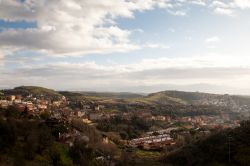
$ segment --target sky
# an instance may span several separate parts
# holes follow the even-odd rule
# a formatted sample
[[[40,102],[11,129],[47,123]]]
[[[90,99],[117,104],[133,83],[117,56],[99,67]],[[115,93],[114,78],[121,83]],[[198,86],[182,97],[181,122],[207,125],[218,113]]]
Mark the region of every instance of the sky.
[[[0,0],[0,88],[11,88],[23,85],[41,86],[58,90],[110,91],[115,92],[142,92],[147,93],[165,90],[200,91],[214,93],[245,94],[250,95],[250,20],[250,0],[66,0]]]

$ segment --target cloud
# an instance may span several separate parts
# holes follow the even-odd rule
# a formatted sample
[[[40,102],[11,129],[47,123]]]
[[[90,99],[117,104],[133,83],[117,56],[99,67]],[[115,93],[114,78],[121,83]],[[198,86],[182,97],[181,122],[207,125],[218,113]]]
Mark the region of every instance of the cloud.
[[[232,9],[224,8],[223,8],[218,7],[214,9],[214,13],[220,15],[224,15],[233,16],[234,11]]]
[[[248,0],[234,0],[234,4],[242,9],[245,9],[250,8],[250,1]]]
[[[206,39],[205,38],[205,42],[210,44],[211,43],[216,43],[220,41],[221,39],[217,36],[213,36],[211,37],[210,37]]]
[[[157,49],[155,48],[160,49],[169,49],[172,47],[170,46],[165,44],[157,43],[148,43],[146,44],[145,45],[144,43],[143,48],[148,48]]]
[[[37,22],[37,28],[21,29],[6,29],[0,32],[0,45],[11,47],[18,49],[35,50],[49,53],[51,55],[81,55],[95,53],[123,52],[140,49],[140,46],[130,41],[130,36],[133,30],[129,30],[123,29],[115,25],[116,19],[120,17],[133,18],[135,11],[151,10],[157,7],[164,8],[168,6],[168,0],[147,0],[143,1],[139,0],[131,1],[121,0],[117,1],[109,0],[94,1],[90,0],[69,0],[65,1],[51,0],[50,1],[44,0],[37,1],[33,0],[18,1],[14,0],[2,0],[0,3],[0,19],[12,22],[24,20],[28,22]]]
[[[211,2],[210,7],[212,7],[215,14],[221,15],[234,16],[235,16],[236,11],[240,9],[242,10],[249,9],[250,7],[250,1],[248,0],[236,0],[224,1],[220,0],[216,0]]]
[[[168,10],[168,13],[172,14],[170,15],[179,16],[186,16],[187,15],[186,11],[178,10],[176,11]]]
[[[209,5],[213,8],[213,12],[218,15],[222,15],[233,16],[235,11],[235,6],[233,2],[227,2],[227,3],[223,1],[219,1],[215,0],[216,1],[211,1],[213,2]]]
[[[7,47],[8,48],[0,49],[0,67],[4,65],[6,58],[6,56],[11,54],[12,53],[11,49]],[[1,72],[1,67],[0,70]]]
[[[2,59],[3,61],[3,59],[5,55],[5,53],[3,53],[0,49],[0,63]]]
[[[9,70],[5,69],[0,72],[0,86],[37,85],[39,85],[57,89],[63,89],[66,87],[69,89],[80,89],[106,91],[118,91],[122,89],[129,91],[137,87],[139,89],[143,87],[153,87],[154,90],[159,90],[169,84],[176,85],[174,87],[199,84],[226,85],[233,87],[232,89],[238,87],[247,87],[250,80],[249,74],[250,68],[250,57],[242,57],[240,58],[232,56],[220,56],[214,55],[212,56],[177,57],[168,58],[145,59],[137,63],[127,64],[120,64],[114,63],[111,65],[101,65],[91,61],[78,63],[66,62],[48,62],[45,64],[16,65],[16,68]],[[203,90],[198,88],[197,90]]]
[[[164,8],[171,14],[177,16],[186,16],[190,9],[190,5],[210,6],[216,14],[232,16],[236,9],[246,9],[250,7],[250,0],[232,0],[228,2],[216,0],[217,1],[195,0],[188,1],[186,0],[125,0],[102,0],[98,1],[88,0],[69,0],[65,1],[51,0],[27,0],[23,1],[17,0],[0,0],[0,19],[11,22],[20,21],[35,22],[38,27],[25,29],[4,29],[0,31],[0,49],[3,50],[3,47],[10,47],[15,50],[32,50],[41,52],[45,52],[50,55],[83,55],[97,53],[128,52],[134,50],[142,49],[144,44],[141,45],[131,40],[131,34],[138,32],[132,29],[128,30],[120,27],[116,24],[117,18],[133,18],[135,12],[142,12],[148,10],[152,10],[156,8]]]
[[[232,7],[232,3],[226,3],[222,1],[215,0],[214,2],[213,0],[210,6],[217,8],[217,7],[224,8],[231,8]]]
[[[206,5],[206,1],[204,0],[191,0],[190,3],[193,4],[197,5],[204,6]]]
[[[69,62],[64,62],[62,57],[50,62],[50,58],[54,55],[71,55],[78,56],[96,53],[102,54],[116,52],[124,52],[146,48],[157,49],[168,49],[171,47],[164,43],[154,43],[150,42],[146,43],[136,43],[130,38],[133,33],[143,33],[143,29],[125,29],[120,27],[116,22],[118,18],[126,18],[133,19],[135,12],[143,12],[147,10],[153,10],[157,8],[163,8],[173,15],[178,16],[186,16],[191,9],[189,5],[201,5],[196,7],[204,8],[207,7],[216,14],[233,16],[238,9],[245,10],[249,8],[249,1],[237,0],[226,1],[180,0],[102,0],[98,1],[88,0],[66,0],[62,1],[54,0],[27,0],[23,1],[11,0],[0,0],[0,18],[8,22],[24,21],[29,22],[35,22],[37,27],[22,29],[1,29],[0,34],[0,83],[1,87],[24,85],[31,84],[45,86],[58,89],[69,88],[78,88],[96,90],[114,90],[121,91],[121,89],[130,90],[143,89],[143,87],[149,87],[155,90],[163,88],[185,87],[190,86],[194,89],[196,85],[213,84],[219,85],[222,87],[227,84],[236,90],[238,86],[245,87],[249,86],[250,59],[247,57],[239,57],[208,56],[163,58],[147,59],[142,60],[138,63],[134,63],[121,65],[114,62],[112,65],[101,65],[91,61],[76,63],[77,58]],[[22,57],[19,55],[14,56],[13,53],[20,51],[24,51],[43,52],[42,56]],[[212,48],[213,44],[222,40],[217,36],[213,36],[205,39],[206,46]],[[4,62],[10,63],[10,67],[4,64]],[[175,32],[175,30],[170,28],[169,32]],[[191,40],[189,36],[185,40]]]

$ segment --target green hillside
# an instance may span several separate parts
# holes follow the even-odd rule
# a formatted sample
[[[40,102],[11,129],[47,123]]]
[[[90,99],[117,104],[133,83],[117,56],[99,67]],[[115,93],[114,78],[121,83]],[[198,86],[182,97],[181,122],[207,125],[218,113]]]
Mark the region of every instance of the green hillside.
[[[168,104],[187,104],[187,102],[182,100],[182,99],[171,97],[162,92],[158,92],[158,93],[149,94],[148,96],[135,98],[131,99],[129,99],[129,101],[134,102],[139,102],[147,104],[165,104],[163,105]]]
[[[186,103],[193,104],[211,104],[220,102],[221,104],[224,103],[230,105],[230,104],[234,104],[242,106],[242,105],[246,105],[250,106],[250,97],[248,96],[231,95],[225,94],[223,95],[206,93],[196,92],[192,92],[174,91],[166,91],[162,92],[158,92],[173,98],[177,98],[186,102]]]
[[[134,93],[124,92],[86,92],[78,91],[80,92],[76,92],[88,97],[104,98],[115,99],[126,99],[133,98],[142,97],[142,95]]]
[[[41,87],[35,86],[19,86],[21,87],[17,87],[13,89],[8,90],[4,90],[2,91],[6,94],[14,95],[19,94],[21,94],[25,96],[30,94],[37,95],[55,96],[60,96],[62,95],[58,93],[58,92],[54,90]]]
[[[191,92],[175,91],[166,91],[162,92],[159,92],[164,94],[166,95],[174,98],[178,98],[185,101],[189,103],[194,103],[195,101],[207,98],[215,98],[221,96],[219,95],[205,93],[195,92]]]
[[[161,91],[163,92],[158,92],[149,94],[148,96],[134,99],[136,101],[151,103],[166,104],[197,104],[197,101],[201,101],[206,99],[219,99],[219,98],[224,95],[218,95],[205,93],[193,92],[175,91]]]
[[[166,105],[189,105],[202,106],[200,105],[207,106],[214,106],[228,108],[232,111],[241,112],[248,112],[250,109],[250,97],[246,96],[227,95],[227,94],[224,95],[214,94],[195,92],[172,91],[171,91],[164,91],[160,92],[154,93],[148,95],[148,96],[130,99],[128,100],[131,102],[139,102],[147,104]]]

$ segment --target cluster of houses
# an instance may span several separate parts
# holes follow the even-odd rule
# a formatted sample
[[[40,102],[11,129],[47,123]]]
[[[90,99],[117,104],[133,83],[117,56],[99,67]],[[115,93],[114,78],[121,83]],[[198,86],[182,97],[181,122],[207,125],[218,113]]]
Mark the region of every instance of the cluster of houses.
[[[175,130],[175,128],[168,128],[168,129],[156,131],[151,132],[147,132],[145,136],[140,138],[132,139],[129,143],[131,147],[142,148],[146,150],[155,150],[163,148],[167,146],[171,146],[176,144],[174,138],[172,138],[171,134],[170,134],[172,130]]]
[[[63,96],[58,100],[44,99],[40,99],[31,95],[24,97],[21,95],[8,95],[10,96],[6,96],[4,99],[0,100],[0,108],[7,108],[11,106],[13,106],[17,109],[16,110],[21,112],[26,111],[30,113],[31,114],[38,115],[43,112],[46,111],[50,111],[61,106],[65,106],[68,104],[65,97]]]
[[[234,128],[240,126],[240,121],[235,120],[230,120],[229,116],[225,114],[220,115],[203,116],[197,116],[179,117],[174,119],[168,118],[164,119],[164,121],[168,120],[167,121],[175,127],[170,127],[165,129],[154,131],[146,132],[142,137],[130,140],[130,146],[140,148],[147,150],[153,150],[171,146],[181,143],[187,142],[192,139],[199,138],[203,138],[211,134],[211,129],[219,129]]]
[[[134,117],[138,117],[143,119],[146,121],[155,121],[162,122],[166,124],[170,124],[181,123],[182,127],[189,129],[206,128],[206,129],[221,128],[229,128],[239,126],[239,122],[231,120],[228,114],[216,115],[206,115],[194,116],[178,117],[174,118],[170,116],[156,115],[151,112],[149,107],[139,103],[134,103],[124,104],[112,102],[98,101],[87,101],[81,102],[81,106],[79,108],[77,101],[71,101],[63,96],[56,98],[34,96],[30,95],[25,97],[21,95],[10,95],[0,98],[0,108],[7,108],[13,105],[19,112],[26,111],[33,115],[40,115],[45,112],[49,113],[50,119],[57,119],[54,121],[60,121],[64,123],[70,123],[74,119],[80,119],[84,123],[89,124],[93,124],[101,120],[107,120],[115,117],[119,117],[130,121]],[[134,139],[129,142],[132,147],[141,147],[145,149],[158,149],[167,146],[171,146],[175,144],[177,139],[169,133],[177,128],[167,128],[167,129],[149,132],[140,138]],[[72,142],[72,138],[79,137],[79,132],[73,130],[68,133],[60,136],[60,139],[66,142]],[[179,132],[178,137],[185,137],[189,133],[183,132]],[[125,106],[130,109],[128,111],[118,111]],[[77,105],[76,107],[72,107],[72,105]]]
[[[146,121],[159,121],[163,122],[172,123],[178,122],[188,124],[185,126],[193,128],[192,126],[198,127],[203,126],[212,128],[221,127],[226,128],[239,125],[236,121],[232,123],[228,114],[216,115],[210,115],[192,116],[172,118],[171,116],[153,115],[147,108],[147,107],[138,103],[133,103],[127,106],[133,108],[131,111],[124,112],[122,111],[117,111],[118,109],[119,105],[116,103],[106,103],[102,101],[94,102],[92,101],[83,103],[80,108],[75,108],[73,109],[68,106],[76,101],[70,101],[66,99],[66,97],[62,96],[56,99],[35,97],[31,95],[24,97],[20,95],[10,95],[0,100],[0,108],[8,108],[9,106],[13,106],[19,111],[27,111],[31,114],[38,115],[46,111],[50,113],[54,118],[61,119],[69,120],[72,118],[81,118],[84,123],[88,123],[95,122],[101,120],[107,120],[111,118],[119,116],[120,117],[127,120],[131,120],[131,118],[135,116],[143,119]],[[116,111],[110,111],[115,108]]]
[[[184,124],[186,123],[187,128],[190,128],[199,127],[211,129],[222,128],[229,128],[238,127],[240,121],[238,120],[231,120],[228,114],[222,114],[220,115],[204,115],[196,116],[190,117],[192,116],[184,117],[179,117],[174,120],[177,122],[184,123]]]
[[[49,98],[44,98],[34,97],[31,95],[24,97],[21,95],[7,95],[9,96],[2,97],[0,100],[0,108],[6,109],[7,108],[11,106],[15,106],[16,110],[21,112],[23,111],[27,111],[32,114],[39,114],[46,111],[50,113],[56,118],[61,118],[62,115],[79,117],[83,117],[88,112],[92,112],[90,111],[96,112],[100,111],[104,107],[101,105],[99,105],[93,102],[87,105],[84,105],[83,109],[78,109],[80,108],[73,109],[69,107],[70,101],[69,101],[63,96],[55,100],[48,97]],[[96,118],[94,114],[90,116],[94,119]]]

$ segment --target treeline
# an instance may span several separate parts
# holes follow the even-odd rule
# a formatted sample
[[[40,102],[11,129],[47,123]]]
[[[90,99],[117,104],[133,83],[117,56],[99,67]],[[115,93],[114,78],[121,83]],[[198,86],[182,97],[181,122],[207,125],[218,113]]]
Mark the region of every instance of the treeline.
[[[73,161],[70,157],[69,148],[66,146],[56,141],[57,137],[59,131],[58,128],[52,128],[48,127],[45,123],[40,120],[36,119],[32,119],[29,117],[12,109],[13,110],[0,110],[0,159],[0,165],[18,165],[16,166],[25,165],[73,165]]]
[[[105,132],[118,132],[120,135],[122,139],[127,140],[138,137],[144,132],[149,130],[150,126],[152,126],[153,125],[143,119],[135,116],[131,120],[127,120],[120,117],[115,117],[108,120],[102,120],[98,121],[97,128],[98,129]]]
[[[152,114],[155,115],[162,115],[176,117],[192,116],[209,115],[218,115],[222,113],[230,113],[230,111],[228,108],[224,107],[215,106],[209,105],[158,105],[152,109]]]
[[[51,166],[71,166],[75,165],[84,166],[95,166],[110,165],[114,160],[114,156],[118,153],[118,149],[114,143],[103,143],[103,136],[95,127],[86,125],[77,120],[67,127],[62,124],[52,125],[52,126],[46,123],[48,117],[40,116],[42,117],[33,117],[23,112],[18,112],[12,106],[8,109],[4,110],[0,108],[0,166],[38,166],[42,165]],[[58,137],[59,133],[69,132],[67,128],[76,129],[80,132],[80,136],[75,138],[72,147],[59,141]]]
[[[181,165],[194,166],[208,166],[212,165],[229,166],[249,166],[250,160],[250,121],[245,121],[241,123],[241,127],[235,129],[231,129],[215,134],[204,140],[201,140],[193,144],[187,146],[173,153],[168,154],[162,158],[162,163],[168,165],[183,166]]]

